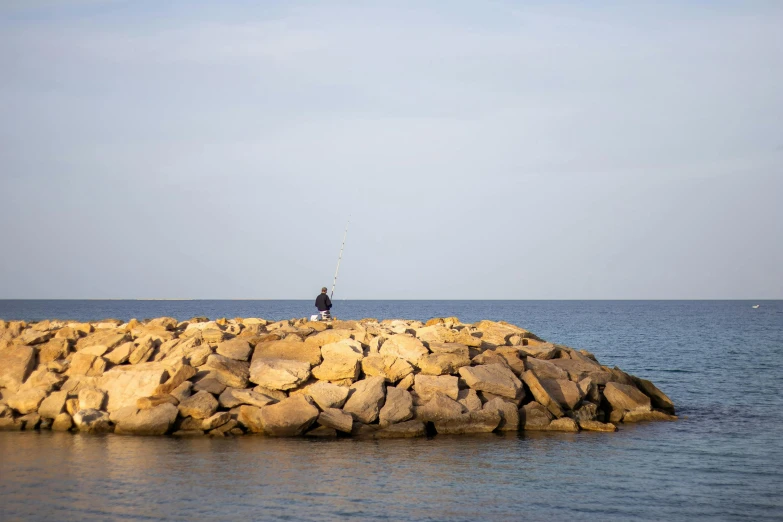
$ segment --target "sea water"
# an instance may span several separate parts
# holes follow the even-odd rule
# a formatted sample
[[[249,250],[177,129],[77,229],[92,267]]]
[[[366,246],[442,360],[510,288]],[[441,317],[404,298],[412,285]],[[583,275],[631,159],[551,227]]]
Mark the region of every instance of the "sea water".
[[[334,314],[340,318],[405,318],[425,320],[435,316],[457,316],[466,323],[484,319],[503,320],[525,327],[547,340],[594,352],[599,361],[653,381],[672,398],[680,416],[679,421],[622,425],[618,433],[530,433],[375,441],[278,439],[249,436],[230,439],[98,436],[44,432],[0,433],[0,519],[95,520],[224,520],[228,519],[489,520],[643,519],[656,520],[783,520],[783,442],[783,301],[761,301],[758,309],[743,301],[335,301]],[[308,316],[314,309],[309,301],[0,301],[0,318],[35,320],[54,317],[81,320],[145,318],[167,315],[185,320],[193,316],[287,318]]]

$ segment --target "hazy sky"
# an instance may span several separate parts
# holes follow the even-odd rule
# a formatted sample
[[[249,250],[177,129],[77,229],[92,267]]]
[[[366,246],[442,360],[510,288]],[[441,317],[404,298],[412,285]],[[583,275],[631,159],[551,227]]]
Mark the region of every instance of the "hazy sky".
[[[346,220],[353,215],[335,297],[424,299],[783,298],[783,3],[743,1],[647,2],[311,2],[49,1],[2,1],[0,16],[0,298],[309,298],[331,283]]]

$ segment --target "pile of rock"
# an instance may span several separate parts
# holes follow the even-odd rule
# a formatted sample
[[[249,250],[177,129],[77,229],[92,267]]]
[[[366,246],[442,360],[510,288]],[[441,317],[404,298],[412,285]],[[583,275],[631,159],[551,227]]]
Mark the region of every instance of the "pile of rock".
[[[504,322],[483,321],[465,325],[455,318],[436,318],[425,323],[407,320],[310,322],[305,319],[271,322],[256,318],[210,321],[202,317],[183,322],[164,317],[145,321],[81,323],[51,320],[34,323],[0,321],[0,429],[23,430],[46,429],[117,434],[238,436],[247,433],[263,433],[270,436],[356,437],[383,438],[525,430],[576,432],[580,430],[615,431],[619,422],[676,419],[672,401],[650,382],[599,364],[589,352],[545,342],[526,330]]]

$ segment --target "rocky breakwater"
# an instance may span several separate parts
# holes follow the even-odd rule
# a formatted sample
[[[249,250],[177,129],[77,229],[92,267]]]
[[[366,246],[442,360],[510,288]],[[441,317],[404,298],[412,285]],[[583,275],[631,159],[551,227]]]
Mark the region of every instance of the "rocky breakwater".
[[[164,317],[141,322],[112,320],[90,323],[50,320],[33,323],[0,321],[0,430],[51,430],[142,435],[211,436],[238,436],[250,433],[284,436],[391,438],[504,431],[615,431],[619,423],[676,419],[670,398],[648,381],[602,365],[588,352],[546,342],[526,330],[503,322],[482,321],[465,325],[455,318],[436,318],[427,322],[367,319],[359,321],[310,322],[304,319],[273,322],[255,318],[210,321],[202,317],[183,322]]]

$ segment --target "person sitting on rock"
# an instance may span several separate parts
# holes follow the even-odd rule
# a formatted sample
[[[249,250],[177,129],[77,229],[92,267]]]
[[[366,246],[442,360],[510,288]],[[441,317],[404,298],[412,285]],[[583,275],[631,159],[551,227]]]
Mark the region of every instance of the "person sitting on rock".
[[[319,312],[322,320],[331,319],[330,311],[332,307],[332,303],[327,293],[327,288],[323,287],[320,294],[317,297],[315,301],[315,305]]]

